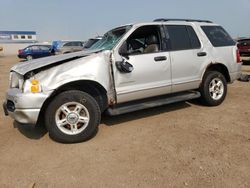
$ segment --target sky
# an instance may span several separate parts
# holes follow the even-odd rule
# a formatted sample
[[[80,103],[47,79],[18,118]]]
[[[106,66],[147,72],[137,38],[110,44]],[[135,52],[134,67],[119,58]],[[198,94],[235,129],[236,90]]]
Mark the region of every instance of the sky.
[[[176,18],[205,19],[210,20],[223,26],[234,38],[239,37],[250,37],[250,0],[156,0],[152,1],[146,0],[108,0],[104,1],[98,0],[23,0],[0,0],[0,30],[36,31],[38,36],[38,41],[67,40],[85,40],[98,35],[102,35],[107,31],[118,26],[129,23],[146,22],[151,21],[157,18]]]

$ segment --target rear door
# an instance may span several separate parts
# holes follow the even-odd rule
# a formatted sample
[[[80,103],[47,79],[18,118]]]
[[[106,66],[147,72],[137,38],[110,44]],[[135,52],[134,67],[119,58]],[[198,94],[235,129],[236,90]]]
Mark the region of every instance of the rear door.
[[[50,54],[50,48],[47,46],[40,46],[41,55],[39,56],[44,57],[51,55]]]
[[[64,44],[62,48],[62,53],[67,53],[74,52],[74,42],[68,42]]]
[[[200,77],[204,64],[206,63],[207,55],[206,51],[202,47],[201,43],[194,29],[191,25],[164,25],[167,37],[167,42],[169,46],[171,59],[172,81],[172,92],[177,92],[192,89],[198,88],[200,81]]]
[[[75,42],[74,43],[74,51],[79,51],[83,50],[83,43],[79,41]]]

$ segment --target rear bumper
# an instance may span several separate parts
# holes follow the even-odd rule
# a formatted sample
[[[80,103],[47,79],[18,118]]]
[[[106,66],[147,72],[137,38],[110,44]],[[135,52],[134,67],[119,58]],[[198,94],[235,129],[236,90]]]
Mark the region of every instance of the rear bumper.
[[[27,57],[24,55],[18,54],[17,56],[19,57],[17,58],[24,59]]]
[[[241,76],[242,72],[241,74],[241,71],[238,72],[230,73],[231,83],[235,81],[236,80],[238,80]]]

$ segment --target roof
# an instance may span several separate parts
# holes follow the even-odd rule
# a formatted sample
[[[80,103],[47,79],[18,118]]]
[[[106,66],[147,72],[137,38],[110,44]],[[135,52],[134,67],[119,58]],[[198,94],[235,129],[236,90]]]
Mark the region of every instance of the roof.
[[[0,31],[0,36],[1,34],[8,35],[14,34],[15,36],[15,34],[18,35],[36,35],[36,32],[34,31]]]
[[[158,18],[160,19],[155,19],[154,22],[164,22],[173,21],[188,22],[201,22],[210,23],[214,23],[212,21],[208,20],[193,19],[170,19],[166,18],[168,19],[164,18]]]

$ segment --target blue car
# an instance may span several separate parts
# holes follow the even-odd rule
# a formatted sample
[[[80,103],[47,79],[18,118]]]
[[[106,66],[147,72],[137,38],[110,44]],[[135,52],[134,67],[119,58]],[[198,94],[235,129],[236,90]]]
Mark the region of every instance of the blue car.
[[[31,45],[23,49],[20,49],[18,52],[18,57],[24,59],[31,60],[35,58],[39,58],[48,56],[53,55],[51,52],[51,45]]]

